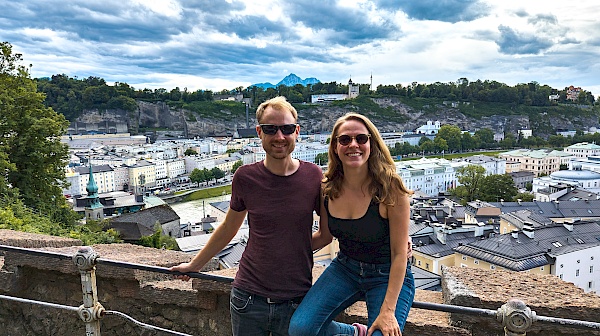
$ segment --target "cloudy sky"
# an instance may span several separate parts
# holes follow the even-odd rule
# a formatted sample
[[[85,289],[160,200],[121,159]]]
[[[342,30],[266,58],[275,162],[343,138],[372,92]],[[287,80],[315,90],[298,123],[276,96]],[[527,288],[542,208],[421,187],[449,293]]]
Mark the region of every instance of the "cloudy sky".
[[[0,0],[0,41],[10,41],[14,52],[22,53],[26,64],[32,64],[31,77],[43,77],[60,74],[81,78],[92,76],[103,77],[111,86],[115,81],[128,83],[137,89],[176,88],[223,90],[263,82],[276,83],[291,72],[302,78],[315,77],[323,82],[347,82],[350,76],[354,82],[365,83],[382,84],[397,84],[451,82],[464,77],[470,80],[494,80],[512,85],[534,81],[560,89],[573,85],[600,95],[600,0],[582,0],[575,2],[552,0],[346,0],[338,1],[316,0],[23,0]]]

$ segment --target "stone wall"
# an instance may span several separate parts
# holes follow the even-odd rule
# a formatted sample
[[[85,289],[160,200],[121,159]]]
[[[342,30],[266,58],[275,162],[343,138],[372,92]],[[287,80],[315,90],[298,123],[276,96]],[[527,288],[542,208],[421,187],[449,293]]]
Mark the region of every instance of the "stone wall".
[[[93,245],[100,258],[96,270],[98,299],[105,309],[126,314],[141,322],[176,331],[194,335],[231,335],[229,313],[229,283],[195,279],[190,282],[172,280],[169,275],[113,266],[103,261],[114,260],[137,264],[167,267],[189,260],[191,256],[181,252],[153,249],[127,244]],[[464,305],[495,310],[512,297],[523,299],[541,315],[563,317],[600,322],[600,297],[583,293],[571,284],[565,283],[554,277],[502,271],[489,271],[455,268],[449,268],[444,273],[444,292],[417,291],[415,301]],[[41,256],[0,249],[0,294],[75,307],[81,306],[82,298],[80,276],[70,257],[77,252],[80,241],[0,230],[0,244],[25,247],[52,252],[53,256]],[[0,299],[0,335],[85,335],[85,327],[76,312]],[[478,316],[460,316],[426,310],[412,309],[403,335],[441,336],[446,335],[502,335],[499,324],[492,319]],[[162,332],[146,330],[119,316],[108,313],[101,321],[101,335],[166,335]],[[358,302],[336,318],[346,322],[366,322],[366,310],[363,302]],[[586,330],[559,330],[538,326],[533,332],[526,335],[596,335]],[[211,271],[215,275],[234,277],[236,269]],[[323,267],[314,267],[315,279],[323,271]],[[216,266],[213,262],[204,271]]]
[[[503,270],[487,270],[468,268],[451,267],[443,269],[442,284],[444,303],[449,304],[495,310],[511,299],[517,299],[522,301],[539,316],[544,316],[565,319],[572,319],[600,323],[600,296],[592,293],[586,293],[572,283],[562,281],[557,276],[514,272]],[[502,328],[494,319],[483,319],[477,316],[452,313],[450,317],[452,325],[470,330],[473,336],[489,336],[504,335]],[[562,327],[556,324],[546,324],[534,321],[526,336],[596,335],[600,335],[600,331],[594,332],[590,330]]]

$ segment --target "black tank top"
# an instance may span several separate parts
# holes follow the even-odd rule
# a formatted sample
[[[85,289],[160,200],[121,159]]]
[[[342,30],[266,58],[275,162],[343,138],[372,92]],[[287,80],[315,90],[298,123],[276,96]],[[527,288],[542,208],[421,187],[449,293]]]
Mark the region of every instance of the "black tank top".
[[[361,218],[355,219],[344,219],[333,217],[330,212],[328,206],[328,198],[326,198],[324,203],[328,218],[328,226],[332,235],[338,239],[341,252],[353,259],[367,263],[382,264],[391,262],[391,254],[389,224],[389,220],[381,216],[379,212],[379,203],[372,199],[366,212]]]

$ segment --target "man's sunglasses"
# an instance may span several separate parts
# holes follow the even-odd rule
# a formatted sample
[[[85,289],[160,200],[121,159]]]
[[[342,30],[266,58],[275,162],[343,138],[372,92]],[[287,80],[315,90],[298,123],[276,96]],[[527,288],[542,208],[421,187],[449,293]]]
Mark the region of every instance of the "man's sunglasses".
[[[352,141],[354,138],[358,144],[362,145],[367,143],[368,142],[371,135],[369,134],[359,134],[355,136],[343,135],[337,136],[337,140],[340,145],[345,146],[349,145]]]
[[[268,135],[275,135],[279,129],[282,133],[284,135],[289,135],[295,132],[296,130],[297,124],[286,124],[282,125],[264,124],[260,124],[260,129],[261,127],[262,132]]]

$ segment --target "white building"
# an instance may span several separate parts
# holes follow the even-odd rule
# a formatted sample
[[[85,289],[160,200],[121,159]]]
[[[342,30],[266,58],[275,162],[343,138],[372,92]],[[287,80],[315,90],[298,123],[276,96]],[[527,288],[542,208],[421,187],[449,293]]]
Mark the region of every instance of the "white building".
[[[589,156],[596,156],[600,155],[600,145],[592,143],[583,142],[581,143],[574,144],[565,148],[564,152],[568,153],[578,158],[586,158]]]
[[[554,254],[550,253],[555,258],[555,262],[551,269],[551,273],[568,282],[571,282],[586,292],[594,292],[600,295],[600,245],[596,244],[587,244],[582,239],[579,247],[569,251],[568,249],[560,250]],[[562,243],[556,242],[560,245]]]
[[[532,192],[536,193],[541,189],[546,189],[553,185],[561,184],[579,187],[595,193],[600,193],[600,172],[598,172],[587,170],[583,170],[579,167],[573,170],[564,170],[555,172],[547,176],[536,178],[535,177],[532,183]],[[536,197],[536,199],[541,200]]]
[[[435,121],[435,124],[432,120],[428,120],[426,125],[421,126],[416,129],[415,132],[419,134],[434,135],[436,135],[441,127],[440,121]]]
[[[195,169],[204,170],[202,169],[212,170],[215,166],[215,159],[213,158],[201,156],[193,155],[195,156],[187,156],[184,158],[185,164],[185,169],[188,174],[192,172]]]
[[[320,94],[316,95],[311,95],[311,103],[322,103],[334,101],[343,100],[348,99],[348,94]]]
[[[396,162],[396,168],[397,172],[401,177],[407,188],[430,195],[437,195],[441,192],[444,192],[457,185],[456,172],[456,168],[467,163],[453,163],[444,159],[433,159],[421,158],[423,159]]]
[[[586,158],[573,158],[568,162],[568,166],[570,170],[576,169],[574,167],[579,167],[583,170],[587,170],[596,172],[600,173],[600,155],[596,156],[589,156]]]
[[[465,162],[476,165],[482,166],[485,170],[485,175],[502,175],[506,173],[506,160],[492,157],[484,155],[477,155],[468,157],[451,160],[454,162]]]
[[[86,187],[89,180],[89,166],[79,166],[77,167],[67,168],[66,175],[66,181],[70,184],[69,188],[63,190],[63,195],[87,195]],[[100,165],[96,166],[92,166],[93,176],[98,188],[98,193],[106,193],[115,191],[115,181],[113,168],[108,165]]]
[[[329,145],[315,142],[309,143],[302,143],[298,142],[295,149],[292,153],[292,157],[298,159],[305,161],[311,162],[315,162],[316,155],[322,153],[327,153]],[[266,153],[263,148],[261,144],[254,144],[253,146],[249,146],[249,148],[254,154],[254,158],[253,162],[264,160],[266,156]]]
[[[532,136],[532,130],[530,129],[520,129],[522,130],[518,130],[518,133],[522,138],[526,139]]]

